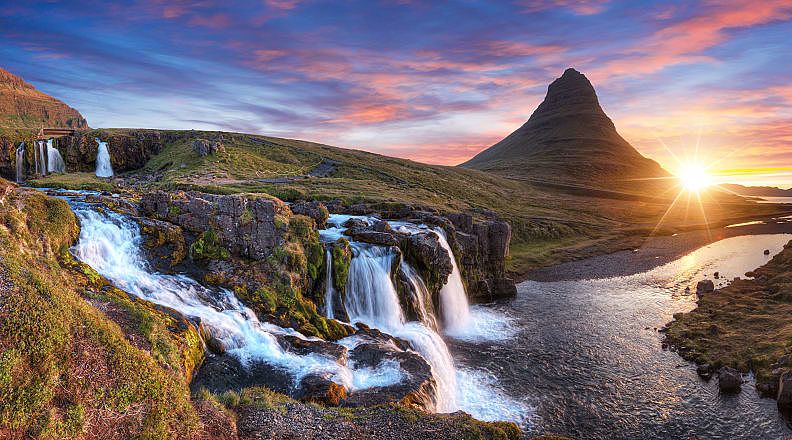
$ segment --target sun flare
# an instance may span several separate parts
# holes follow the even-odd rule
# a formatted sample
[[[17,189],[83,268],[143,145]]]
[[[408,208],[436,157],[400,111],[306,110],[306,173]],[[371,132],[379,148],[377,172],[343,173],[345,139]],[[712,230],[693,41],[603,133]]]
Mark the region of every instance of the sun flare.
[[[691,192],[699,192],[712,184],[712,179],[710,175],[703,166],[696,164],[689,164],[682,167],[678,173],[678,177],[683,188]]]

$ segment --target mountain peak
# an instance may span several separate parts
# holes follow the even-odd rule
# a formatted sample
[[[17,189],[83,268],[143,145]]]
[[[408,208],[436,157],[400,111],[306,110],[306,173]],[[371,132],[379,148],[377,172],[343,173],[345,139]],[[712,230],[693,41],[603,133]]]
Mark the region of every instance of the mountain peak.
[[[639,176],[647,177],[665,175],[665,171],[655,162],[644,157],[619,135],[613,123],[601,107],[594,87],[585,75],[572,68],[568,69],[548,86],[546,97],[524,125],[499,142],[477,155],[461,166],[486,170],[513,177],[547,180],[579,181],[588,183],[621,180]]]
[[[0,67],[0,122],[0,128],[25,129],[38,129],[42,127],[59,127],[77,129],[88,129],[87,122],[79,112],[57,99],[40,91],[20,77]]]

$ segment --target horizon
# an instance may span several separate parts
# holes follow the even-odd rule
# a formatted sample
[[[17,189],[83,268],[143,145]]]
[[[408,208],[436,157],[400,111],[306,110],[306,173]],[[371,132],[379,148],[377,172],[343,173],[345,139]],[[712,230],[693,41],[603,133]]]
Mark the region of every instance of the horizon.
[[[457,1],[443,8],[414,2],[391,2],[333,5],[295,0],[248,2],[244,10],[227,11],[222,4],[144,0],[106,7],[84,2],[31,2],[26,5],[5,5],[0,15],[4,30],[0,50],[7,70],[80,111],[91,126],[238,131],[307,140],[441,165],[457,165],[499,141],[524,123],[544,97],[548,84],[572,66],[591,79],[602,105],[621,135],[642,153],[673,173],[688,160],[715,165],[711,171],[720,182],[792,188],[792,133],[792,92],[785,80],[792,68],[778,63],[789,51],[788,35],[792,35],[792,2],[735,3],[701,2],[691,5],[597,1],[514,1],[507,5]],[[381,32],[383,23],[399,27],[399,32]]]

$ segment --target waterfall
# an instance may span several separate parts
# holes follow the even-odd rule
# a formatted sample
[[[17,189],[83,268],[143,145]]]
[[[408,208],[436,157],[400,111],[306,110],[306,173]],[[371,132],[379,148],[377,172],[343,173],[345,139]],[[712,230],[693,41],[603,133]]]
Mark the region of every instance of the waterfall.
[[[354,254],[350,266],[344,303],[351,322],[362,322],[397,337],[405,339],[418,351],[431,367],[437,384],[436,410],[440,412],[451,412],[457,410],[456,397],[457,389],[455,365],[444,341],[435,331],[418,322],[406,322],[399,301],[398,294],[391,278],[391,271],[396,254],[389,248],[352,242]]]
[[[25,156],[25,143],[21,142],[16,150],[16,182],[22,182],[25,177],[25,170],[24,166]]]
[[[332,252],[329,246],[326,252],[325,298],[326,317],[332,319],[334,318],[333,303],[334,290],[333,286],[332,257]]]
[[[39,140],[37,143],[37,147],[34,148],[35,170],[37,175],[38,174],[44,177],[47,173],[46,159],[45,152],[45,146],[44,141]]]
[[[423,324],[436,331],[440,329],[436,317],[431,293],[418,273],[406,261],[402,261],[401,265],[401,269],[409,281],[415,293],[418,304],[418,308],[417,312],[420,320]]]
[[[112,177],[114,173],[113,172],[108,149],[106,142],[103,142],[98,138],[95,139],[98,144],[98,148],[96,160],[96,176],[101,177]]]
[[[53,139],[49,139],[46,144],[47,146],[47,171],[51,173],[65,173],[65,164],[63,159],[59,151],[53,145]]]
[[[261,322],[253,311],[242,304],[230,291],[223,289],[210,289],[183,275],[167,275],[151,271],[140,252],[142,239],[138,225],[129,218],[110,210],[98,211],[86,203],[69,200],[80,221],[81,228],[79,241],[71,251],[77,258],[88,264],[119,287],[136,296],[177,310],[190,317],[199,318],[209,333],[227,346],[227,353],[238,358],[244,364],[253,361],[260,361],[290,371],[296,385],[307,374],[327,374],[336,382],[344,385],[350,390],[389,385],[400,382],[403,374],[398,366],[383,362],[374,372],[370,369],[353,370],[322,354],[298,355],[288,351],[280,345],[275,334],[289,334],[308,339],[296,331]]]
[[[446,332],[453,333],[463,330],[470,322],[470,314],[469,305],[463,282],[456,261],[455,257],[450,246],[447,241],[445,233],[441,228],[436,228],[435,231],[439,239],[440,244],[447,251],[452,263],[452,271],[447,282],[442,288],[440,292],[440,308]]]

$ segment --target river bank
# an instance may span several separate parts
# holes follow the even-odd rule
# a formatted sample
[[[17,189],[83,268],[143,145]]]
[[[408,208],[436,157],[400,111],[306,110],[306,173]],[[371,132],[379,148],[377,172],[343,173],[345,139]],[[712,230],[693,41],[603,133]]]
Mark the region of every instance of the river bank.
[[[536,269],[527,273],[524,279],[536,281],[564,281],[634,275],[668,263],[710,243],[735,236],[792,233],[792,216],[776,215],[768,217],[758,217],[732,225],[725,226],[710,230],[698,230],[678,233],[671,235],[650,237],[633,250],[625,250],[597,255],[582,259]]]

